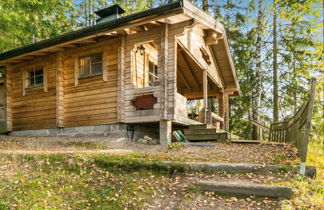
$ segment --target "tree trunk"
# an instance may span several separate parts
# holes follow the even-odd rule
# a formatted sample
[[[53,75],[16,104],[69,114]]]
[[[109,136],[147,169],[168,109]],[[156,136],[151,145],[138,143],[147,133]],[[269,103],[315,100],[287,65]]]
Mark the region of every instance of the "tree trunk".
[[[277,6],[274,0],[273,17],[273,118],[274,122],[278,122],[279,118],[279,106],[278,87],[278,70],[277,55],[278,51],[277,49],[278,45],[277,40]]]
[[[258,7],[257,28],[257,32],[256,53],[256,62],[255,79],[254,94],[253,98],[252,115],[253,121],[258,122],[260,122],[260,115],[261,97],[262,84],[261,81],[261,62],[262,62],[261,58],[262,48],[263,22],[263,21],[262,0],[258,0]],[[260,138],[260,128],[254,125],[253,128],[252,140],[259,140]]]
[[[297,111],[297,96],[298,86],[297,81],[296,64],[296,56],[294,51],[293,54],[293,109],[295,114]]]
[[[206,12],[208,12],[209,9],[208,0],[202,0],[202,9]]]

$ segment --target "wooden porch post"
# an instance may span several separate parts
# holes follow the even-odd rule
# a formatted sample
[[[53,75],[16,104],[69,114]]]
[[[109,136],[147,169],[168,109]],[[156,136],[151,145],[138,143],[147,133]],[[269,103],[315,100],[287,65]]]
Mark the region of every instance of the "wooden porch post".
[[[208,78],[207,71],[205,68],[203,71],[203,121],[206,125],[207,124],[207,120],[208,104]]]
[[[224,120],[223,124],[222,122],[221,125],[221,129],[228,131],[229,131],[229,102],[228,93],[226,93],[222,92],[219,97],[218,99],[219,107],[219,114]]]
[[[168,103],[169,97],[168,92],[168,88],[171,82],[177,80],[171,80],[176,78],[169,77],[172,75],[174,76],[176,73],[176,67],[175,63],[169,63],[171,57],[170,54],[174,55],[176,59],[175,53],[176,49],[175,47],[169,47],[170,43],[169,24],[165,24],[162,28],[161,35],[161,40],[159,53],[160,75],[161,75],[160,80],[161,93],[160,97],[161,111],[160,115],[159,132],[160,145],[166,146],[171,143],[172,137],[172,121],[168,117],[168,110],[174,109],[174,105],[171,109],[168,109]],[[171,42],[175,45],[175,40],[172,38]],[[173,88],[175,86],[170,86]],[[174,57],[171,58],[174,59]]]
[[[160,144],[164,146],[166,146],[171,143],[172,139],[172,121],[170,120],[160,120],[159,129],[159,134]]]

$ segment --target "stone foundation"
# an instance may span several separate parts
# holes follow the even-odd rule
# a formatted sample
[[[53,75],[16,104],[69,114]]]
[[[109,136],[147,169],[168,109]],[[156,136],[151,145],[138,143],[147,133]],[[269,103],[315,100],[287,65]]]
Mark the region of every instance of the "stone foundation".
[[[153,127],[144,125],[134,124],[129,125],[120,123],[115,124],[103,125],[89,126],[73,127],[59,128],[55,128],[36,130],[13,131],[8,135],[15,136],[42,137],[72,137],[93,136],[97,136],[115,138],[125,138],[132,139],[132,131],[129,130],[133,130],[133,140],[137,141],[137,139],[145,137],[145,135],[155,139],[159,139],[159,127]]]

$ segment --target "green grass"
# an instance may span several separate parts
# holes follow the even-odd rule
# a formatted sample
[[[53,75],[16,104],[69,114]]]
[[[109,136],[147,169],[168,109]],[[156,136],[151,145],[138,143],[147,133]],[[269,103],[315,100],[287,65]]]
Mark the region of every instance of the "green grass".
[[[9,172],[10,175],[0,175],[0,209],[9,209],[13,208],[24,209],[42,209],[46,208],[53,209],[67,208],[78,209],[103,209],[142,208],[144,203],[152,201],[153,191],[161,188],[161,184],[158,180],[167,174],[161,172],[149,171],[140,169],[132,172],[115,167],[111,167],[103,165],[98,166],[95,161],[91,158],[80,156],[49,155],[35,156],[27,156],[21,155],[8,158],[9,155],[0,157],[0,163],[7,163],[8,165],[17,164]]]
[[[181,148],[185,146],[184,143],[180,142],[175,142],[168,144],[168,149],[170,149]]]
[[[293,199],[291,201],[287,201],[285,205],[284,204],[284,209],[324,209],[324,202],[323,204],[324,196],[324,160],[323,147],[323,143],[316,141],[312,141],[309,145],[308,153],[307,158],[307,165],[311,166],[315,166],[317,170],[317,176],[315,179],[311,179],[299,176],[294,177],[288,182],[282,184],[288,185],[293,187],[294,193]]]

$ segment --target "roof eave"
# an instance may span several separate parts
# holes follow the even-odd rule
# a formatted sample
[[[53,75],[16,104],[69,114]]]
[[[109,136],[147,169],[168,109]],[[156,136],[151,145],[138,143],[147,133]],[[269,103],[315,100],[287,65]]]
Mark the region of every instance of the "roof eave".
[[[147,17],[168,14],[172,15],[174,12],[183,13],[183,7],[182,0],[176,2],[155,8],[141,12],[119,18],[115,20],[111,20],[111,21],[99,24],[89,27],[67,33],[56,37],[38,42],[18,48],[5,52],[0,54],[0,64],[9,59],[26,54],[40,50],[67,42],[75,40],[81,38],[86,37],[111,30],[119,28],[125,26],[131,22]]]

